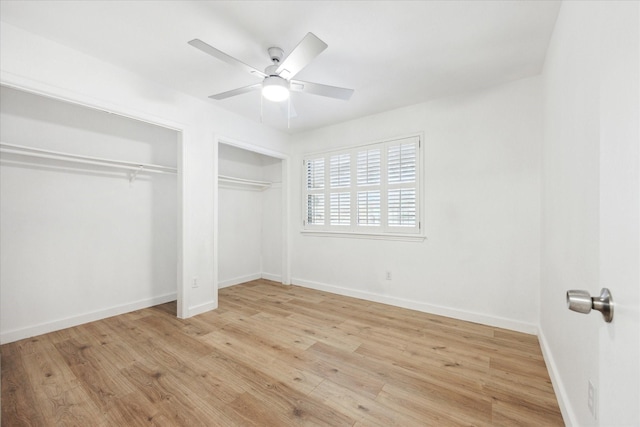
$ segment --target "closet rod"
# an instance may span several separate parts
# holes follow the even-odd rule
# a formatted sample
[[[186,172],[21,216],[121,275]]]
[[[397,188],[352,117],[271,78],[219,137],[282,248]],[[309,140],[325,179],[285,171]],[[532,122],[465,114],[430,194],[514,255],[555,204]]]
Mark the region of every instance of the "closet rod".
[[[80,155],[36,148],[6,143],[0,143],[0,152],[27,156],[87,164],[112,167],[117,168],[138,171],[144,170],[145,172],[176,174],[178,169],[160,165],[123,161],[97,157]]]
[[[252,180],[222,175],[218,176],[219,183],[228,184],[232,184],[251,187],[261,189],[265,189],[271,186],[271,182]]]

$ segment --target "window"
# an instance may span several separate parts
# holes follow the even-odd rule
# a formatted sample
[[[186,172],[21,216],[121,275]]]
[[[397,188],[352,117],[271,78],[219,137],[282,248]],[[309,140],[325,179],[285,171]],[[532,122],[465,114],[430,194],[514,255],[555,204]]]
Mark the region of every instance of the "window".
[[[421,225],[420,218],[419,192],[420,174],[420,137],[414,136],[345,150],[310,155],[304,158],[305,181],[303,189],[305,202],[303,224],[304,230],[317,232],[386,235],[411,234],[419,234]]]

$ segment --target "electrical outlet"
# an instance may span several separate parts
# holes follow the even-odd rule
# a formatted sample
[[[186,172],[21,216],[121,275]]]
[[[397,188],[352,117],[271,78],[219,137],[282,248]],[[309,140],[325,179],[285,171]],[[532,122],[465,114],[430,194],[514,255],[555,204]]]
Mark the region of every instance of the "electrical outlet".
[[[593,418],[597,420],[597,389],[591,381],[590,379],[588,382],[588,402],[587,400],[589,410],[593,417]]]
[[[391,271],[387,271],[386,274],[386,280],[392,280],[392,275]]]
[[[198,278],[196,277],[194,277],[192,283],[192,288],[198,288],[199,286],[198,282]]]

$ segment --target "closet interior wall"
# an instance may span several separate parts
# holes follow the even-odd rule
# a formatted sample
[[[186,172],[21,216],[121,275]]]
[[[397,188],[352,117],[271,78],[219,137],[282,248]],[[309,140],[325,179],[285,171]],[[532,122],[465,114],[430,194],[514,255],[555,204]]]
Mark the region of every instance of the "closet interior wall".
[[[173,169],[173,173],[153,173],[115,167],[109,165],[20,155],[3,145],[0,166],[0,340],[7,342],[176,299],[177,283],[177,150],[180,136],[179,132],[105,112],[9,88],[1,87],[0,138],[2,143],[95,158],[165,166]]]
[[[282,160],[229,145],[220,143],[218,150],[219,192],[218,197],[219,230],[218,245],[218,287],[221,288],[260,278],[282,282]],[[238,183],[229,183],[227,178],[239,178]]]

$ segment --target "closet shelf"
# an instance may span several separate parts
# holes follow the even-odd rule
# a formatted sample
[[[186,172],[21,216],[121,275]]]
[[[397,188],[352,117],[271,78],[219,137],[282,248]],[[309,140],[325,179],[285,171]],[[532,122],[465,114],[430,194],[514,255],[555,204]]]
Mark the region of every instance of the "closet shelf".
[[[271,187],[272,183],[264,181],[251,180],[247,179],[232,177],[231,176],[219,175],[218,180],[219,186],[226,188],[244,189],[256,191],[262,191],[270,187]]]
[[[75,154],[30,147],[19,145],[0,142],[0,152],[5,153],[40,158],[95,165],[129,170],[134,171],[131,180],[134,180],[137,175],[142,171],[146,172],[170,174],[177,174],[177,168],[159,165],[117,160],[113,159],[89,156]]]

